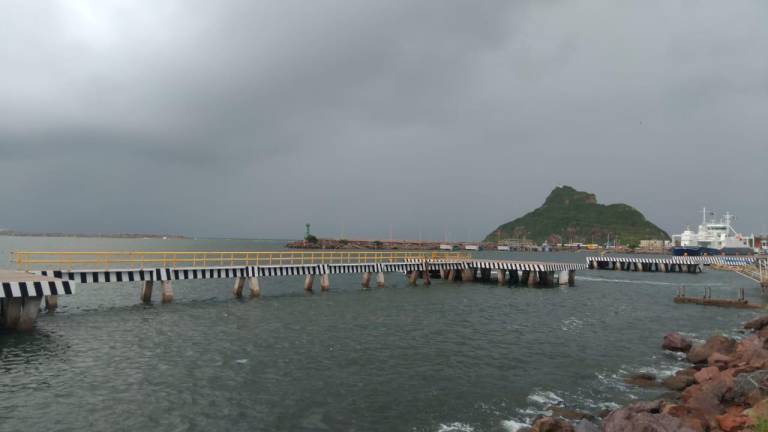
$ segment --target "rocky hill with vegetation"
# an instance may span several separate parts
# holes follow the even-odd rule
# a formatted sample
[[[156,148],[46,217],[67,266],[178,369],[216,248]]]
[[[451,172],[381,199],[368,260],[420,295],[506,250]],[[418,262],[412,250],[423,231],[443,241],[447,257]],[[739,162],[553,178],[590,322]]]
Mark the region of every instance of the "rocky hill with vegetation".
[[[611,241],[618,239],[622,245],[635,245],[646,239],[669,240],[669,235],[663,230],[649,221],[637,209],[625,204],[614,204],[606,205],[598,203],[594,194],[577,190],[569,186],[558,186],[550,193],[542,206],[512,221],[500,226],[486,237],[485,241],[495,242],[499,239],[530,239],[538,243],[547,241],[551,244],[570,243],[605,243],[610,237]]]

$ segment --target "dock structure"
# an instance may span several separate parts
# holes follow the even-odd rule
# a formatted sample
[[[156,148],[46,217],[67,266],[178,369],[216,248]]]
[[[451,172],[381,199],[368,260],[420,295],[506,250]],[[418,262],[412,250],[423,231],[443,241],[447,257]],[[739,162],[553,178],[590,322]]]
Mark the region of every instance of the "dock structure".
[[[41,304],[45,298],[45,306],[47,310],[52,312],[57,308],[59,295],[67,295],[75,293],[75,282],[28,272],[5,270],[0,270],[0,326],[11,329],[26,330],[31,329],[39,312]]]
[[[493,271],[500,285],[526,285],[540,287],[575,284],[575,271],[587,267],[583,264],[579,264],[473,259],[470,254],[462,252],[332,251],[228,252],[178,252],[14,252],[14,259],[21,274],[69,286],[67,294],[74,293],[74,284],[111,283],[135,283],[140,286],[139,299],[141,303],[151,303],[154,286],[159,285],[163,304],[174,299],[173,282],[198,279],[234,279],[232,292],[235,297],[243,297],[246,285],[251,297],[259,297],[262,291],[260,279],[285,276],[304,276],[304,290],[312,292],[317,278],[322,292],[331,289],[331,274],[361,274],[361,286],[368,289],[375,273],[376,287],[385,287],[385,273],[399,273],[405,275],[410,283],[415,285],[420,278],[428,286],[432,279],[446,279],[452,281],[478,282],[489,281]],[[64,293],[56,289],[53,295]],[[23,299],[29,295],[18,295]]]
[[[647,272],[663,272],[668,273],[672,272],[689,273],[693,274],[702,272],[702,265],[717,264],[735,266],[747,266],[754,262],[754,257],[712,256],[678,256],[634,257],[602,255],[604,256],[590,256],[586,258],[588,269],[615,270]]]

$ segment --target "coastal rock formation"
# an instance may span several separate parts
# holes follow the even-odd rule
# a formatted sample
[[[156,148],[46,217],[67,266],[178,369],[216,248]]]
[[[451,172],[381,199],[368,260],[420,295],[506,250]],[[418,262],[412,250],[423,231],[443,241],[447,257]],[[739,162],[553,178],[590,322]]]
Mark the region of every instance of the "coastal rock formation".
[[[629,376],[623,381],[628,384],[635,385],[641,387],[653,387],[658,385],[655,375],[648,373],[642,372],[640,373],[636,373]]]
[[[601,424],[604,432],[744,432],[763,429],[754,428],[757,423],[768,424],[768,337],[765,333],[768,328],[768,316],[752,320],[744,326],[755,332],[738,341],[722,336],[712,336],[704,343],[692,347],[686,356],[694,367],[681,370],[661,381],[664,386],[676,392],[653,401],[636,402],[608,413]],[[539,419],[532,431],[573,431],[592,432],[598,430],[596,425],[585,419],[572,424],[572,429],[565,428],[563,419],[553,411],[554,418]],[[663,346],[667,349],[683,352],[685,345],[679,335],[672,333],[665,336]],[[629,376],[625,381],[642,386],[656,381],[656,376],[641,373]],[[582,422],[585,429],[580,429]]]
[[[662,347],[663,349],[676,352],[687,352],[691,349],[692,343],[677,332],[673,332],[665,335],[663,340]]]
[[[539,244],[546,240],[552,243],[604,243],[609,238],[620,238],[626,244],[635,244],[644,239],[669,240],[669,235],[659,227],[650,222],[637,210],[627,204],[614,204],[608,205],[598,204],[595,194],[579,191],[569,186],[561,186],[555,188],[549,195],[542,206],[510,222],[501,225],[486,237],[485,242],[495,242],[500,239],[530,239]]]
[[[689,362],[696,364],[705,363],[710,356],[714,353],[718,353],[727,355],[733,353],[735,349],[735,341],[732,340],[724,336],[718,335],[711,337],[703,344],[693,346],[688,353],[687,358]]]

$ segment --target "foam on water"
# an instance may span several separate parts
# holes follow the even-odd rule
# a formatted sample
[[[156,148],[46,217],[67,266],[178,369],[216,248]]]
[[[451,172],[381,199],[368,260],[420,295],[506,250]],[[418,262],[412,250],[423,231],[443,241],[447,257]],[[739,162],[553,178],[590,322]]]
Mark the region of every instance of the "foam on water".
[[[447,424],[440,424],[437,432],[474,432],[475,429],[471,426],[467,424],[459,422],[455,422]]]
[[[717,286],[725,286],[721,283],[688,283],[682,284],[678,283],[657,281],[644,279],[640,280],[620,279],[613,279],[585,276],[579,276],[578,280],[592,281],[617,283],[638,284],[648,285],[669,286],[679,286],[683,285],[687,287],[698,286],[704,286],[708,287]]]
[[[502,420],[500,423],[505,430],[509,432],[517,432],[523,428],[531,426],[530,424],[514,420]]]

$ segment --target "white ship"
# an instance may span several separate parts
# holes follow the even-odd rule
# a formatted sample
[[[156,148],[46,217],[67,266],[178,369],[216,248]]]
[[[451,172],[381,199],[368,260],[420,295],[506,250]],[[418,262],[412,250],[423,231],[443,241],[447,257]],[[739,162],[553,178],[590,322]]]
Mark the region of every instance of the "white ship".
[[[719,221],[707,220],[707,211],[703,208],[702,217],[702,222],[698,227],[698,231],[692,231],[689,226],[682,234],[672,236],[675,246],[672,254],[680,256],[719,255],[741,255],[753,253],[754,235],[744,236],[735,231],[731,224],[734,215],[727,213]]]

